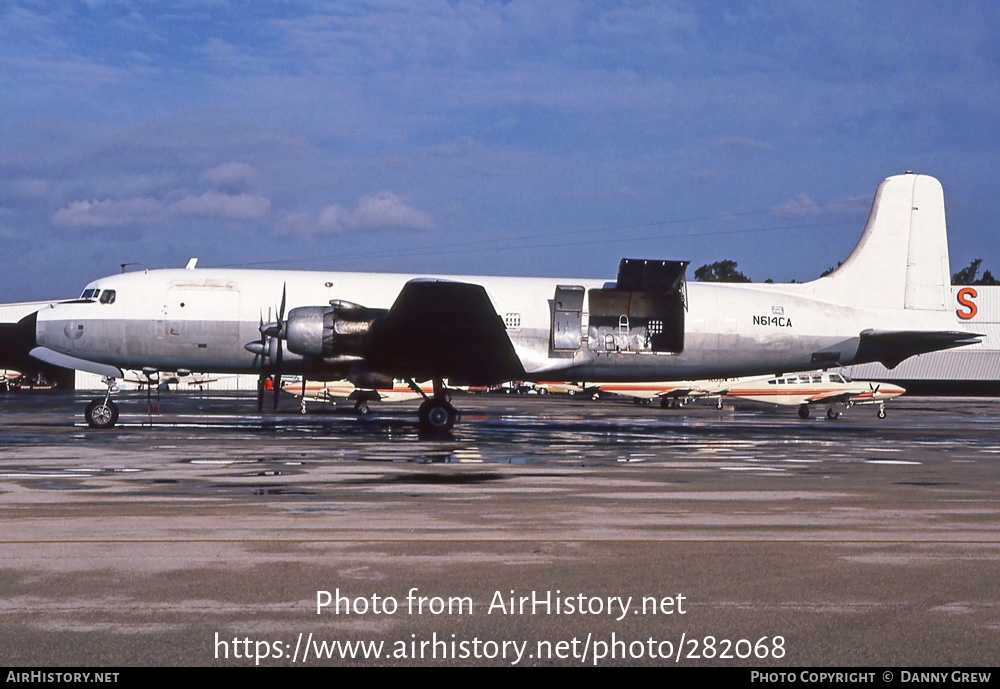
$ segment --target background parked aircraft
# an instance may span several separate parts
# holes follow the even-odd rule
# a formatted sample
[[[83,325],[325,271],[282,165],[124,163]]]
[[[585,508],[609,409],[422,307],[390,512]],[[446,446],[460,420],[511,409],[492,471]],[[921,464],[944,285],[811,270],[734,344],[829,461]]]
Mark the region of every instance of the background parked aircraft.
[[[20,371],[9,369],[0,369],[0,382],[8,391],[17,384],[22,377],[22,375]]]
[[[894,384],[869,381],[854,381],[843,374],[817,371],[779,376],[763,380],[740,380],[719,391],[722,396],[781,405],[798,406],[798,415],[804,419],[809,417],[810,405],[827,404],[827,418],[834,419],[840,415],[836,405],[846,408],[855,404],[879,404],[878,417],[885,418],[885,401],[905,394],[905,389]]]
[[[201,387],[218,381],[220,377],[208,374],[196,373],[181,373],[174,371],[159,371],[155,372],[133,371],[125,371],[123,380],[134,385],[140,390],[150,387],[158,387],[164,385],[184,385],[192,387],[197,386]]]
[[[282,391],[301,399],[301,411],[305,414],[307,401],[333,402],[344,401],[355,401],[355,411],[361,414],[369,412],[368,403],[373,401],[388,402],[412,401],[433,395],[433,384],[429,381],[419,384],[419,391],[415,390],[405,381],[397,378],[390,389],[371,389],[359,388],[347,380],[333,381],[309,381],[295,380],[282,384]]]

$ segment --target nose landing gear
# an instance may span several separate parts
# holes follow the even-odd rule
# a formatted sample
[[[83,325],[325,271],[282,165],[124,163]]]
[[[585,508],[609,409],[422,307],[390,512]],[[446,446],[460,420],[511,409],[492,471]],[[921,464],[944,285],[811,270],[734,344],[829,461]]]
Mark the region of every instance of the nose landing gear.
[[[105,378],[104,381],[108,387],[107,393],[103,399],[99,398],[94,399],[85,407],[85,420],[90,428],[99,429],[107,429],[115,426],[119,417],[119,412],[118,407],[110,398],[111,392],[116,387],[114,378]]]

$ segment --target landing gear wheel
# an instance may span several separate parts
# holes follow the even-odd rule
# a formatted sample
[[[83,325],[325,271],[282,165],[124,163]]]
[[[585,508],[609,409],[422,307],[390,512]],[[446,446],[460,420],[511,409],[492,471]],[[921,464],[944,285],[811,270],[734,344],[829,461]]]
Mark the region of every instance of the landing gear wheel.
[[[116,425],[119,417],[119,411],[117,405],[112,401],[101,398],[97,398],[88,403],[85,409],[85,416],[88,426],[95,429],[106,429],[111,428]]]
[[[828,408],[826,415],[827,419],[833,420],[837,419],[841,414],[832,408]]]
[[[420,425],[423,430],[439,433],[445,433],[451,430],[458,419],[458,413],[450,403],[432,398],[422,403],[418,411]]]
[[[716,407],[719,411],[723,409],[723,402],[721,397],[717,400]]]
[[[886,412],[884,408],[880,408],[878,411],[877,415],[879,419],[885,419],[886,417]]]
[[[361,416],[367,415],[370,410],[366,402],[362,401],[358,401],[355,405],[354,409],[355,413]]]
[[[670,408],[670,402],[669,398],[665,397],[661,397],[659,403],[660,407],[666,409],[666,408]]]
[[[809,407],[805,404],[801,404],[798,409],[798,414],[799,418],[804,419],[809,418],[810,412]]]

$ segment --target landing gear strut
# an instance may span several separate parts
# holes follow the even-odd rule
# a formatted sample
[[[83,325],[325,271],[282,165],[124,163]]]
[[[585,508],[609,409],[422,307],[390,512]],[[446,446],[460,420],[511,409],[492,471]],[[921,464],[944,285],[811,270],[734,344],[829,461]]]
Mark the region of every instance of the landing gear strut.
[[[119,417],[119,411],[117,406],[110,398],[111,392],[115,385],[114,379],[110,378],[105,378],[104,382],[108,385],[108,389],[104,398],[95,398],[85,407],[85,418],[89,427],[96,429],[107,429],[115,426]]]

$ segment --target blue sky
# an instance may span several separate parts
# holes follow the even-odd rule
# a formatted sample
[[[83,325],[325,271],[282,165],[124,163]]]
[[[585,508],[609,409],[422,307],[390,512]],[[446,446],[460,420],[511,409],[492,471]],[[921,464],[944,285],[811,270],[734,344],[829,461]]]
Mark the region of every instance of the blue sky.
[[[809,280],[847,256],[861,233],[876,186],[886,176],[910,170],[937,176],[945,186],[953,273],[979,256],[987,269],[1000,273],[1000,237],[995,222],[1000,204],[1000,4],[993,2],[540,2],[147,2],[143,1],[0,2],[0,235],[8,262],[0,278],[4,302],[77,296],[86,282],[134,261],[141,267],[181,267],[194,255],[203,267],[220,265],[341,270],[614,277],[620,257],[685,259],[696,265],[731,258],[754,280]]]

